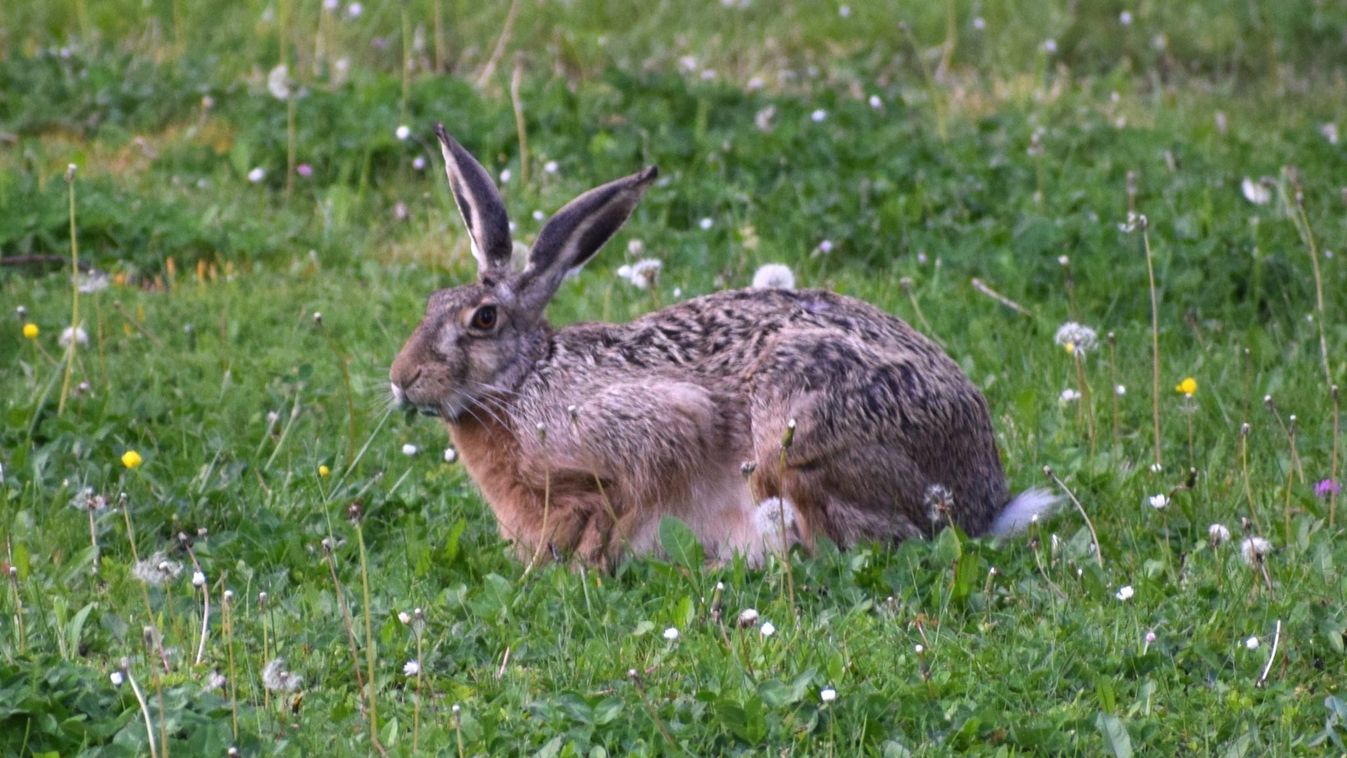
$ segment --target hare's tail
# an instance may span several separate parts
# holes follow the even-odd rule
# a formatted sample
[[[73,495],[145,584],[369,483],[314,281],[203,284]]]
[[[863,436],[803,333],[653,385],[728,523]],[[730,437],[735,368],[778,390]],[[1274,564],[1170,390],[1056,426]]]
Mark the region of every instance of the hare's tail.
[[[1024,491],[1010,501],[1000,512],[989,530],[989,534],[996,537],[1007,537],[1023,532],[1037,518],[1046,518],[1059,504],[1060,498],[1047,490],[1035,488]]]

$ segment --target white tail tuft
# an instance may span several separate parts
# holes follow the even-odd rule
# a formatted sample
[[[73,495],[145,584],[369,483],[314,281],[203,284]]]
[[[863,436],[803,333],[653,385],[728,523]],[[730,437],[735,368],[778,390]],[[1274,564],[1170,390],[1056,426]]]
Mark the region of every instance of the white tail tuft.
[[[1046,490],[1035,488],[1024,491],[1014,498],[1002,509],[988,533],[996,537],[1009,537],[1024,531],[1036,517],[1041,519],[1051,514],[1059,504],[1061,498]]]

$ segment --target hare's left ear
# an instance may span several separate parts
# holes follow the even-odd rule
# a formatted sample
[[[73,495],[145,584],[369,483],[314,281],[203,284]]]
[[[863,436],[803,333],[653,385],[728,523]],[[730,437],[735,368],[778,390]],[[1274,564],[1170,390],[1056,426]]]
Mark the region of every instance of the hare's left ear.
[[[512,245],[507,212],[497,189],[486,171],[477,160],[445,131],[443,124],[437,124],[435,132],[440,144],[449,184],[456,203],[470,237],[473,254],[478,263],[479,279],[499,278],[508,272],[512,251]]]
[[[581,195],[562,208],[544,225],[530,252],[527,266],[520,279],[519,294],[522,302],[528,307],[541,311],[555,292],[567,272],[588,262],[618,230],[629,217],[645,191],[658,175],[657,167],[650,166],[637,173],[600,186]]]

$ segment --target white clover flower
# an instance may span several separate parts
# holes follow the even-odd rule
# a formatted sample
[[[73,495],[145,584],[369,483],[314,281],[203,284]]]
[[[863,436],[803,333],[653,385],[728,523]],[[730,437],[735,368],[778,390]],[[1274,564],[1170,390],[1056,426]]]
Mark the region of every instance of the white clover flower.
[[[1167,495],[1162,493],[1148,497],[1147,502],[1150,507],[1157,510],[1161,510],[1167,507],[1170,501]]]
[[[823,109],[815,109],[810,115],[811,122],[820,123],[826,120],[828,116],[828,112]]]
[[[1070,353],[1078,354],[1083,357],[1094,350],[1097,344],[1097,332],[1090,327],[1074,322],[1065,322],[1055,333],[1054,340],[1057,345],[1061,346]]]
[[[647,290],[654,286],[662,269],[662,262],[656,259],[642,259],[633,264],[621,266],[618,270],[618,276],[626,280],[638,289]]]
[[[837,697],[837,692],[833,687],[828,687],[821,690],[819,694],[821,701],[826,704],[835,701]]]
[[[815,249],[818,254],[829,254],[834,248],[834,243],[828,239],[824,239],[818,243]]]
[[[789,267],[783,264],[775,263],[768,263],[758,268],[753,277],[752,288],[785,289],[790,290],[795,288],[795,276]]]
[[[679,636],[679,630],[674,627],[669,627],[664,630],[663,635],[664,639],[671,642],[677,640]]]
[[[1134,588],[1130,585],[1125,585],[1118,590],[1116,594],[1117,599],[1121,601],[1126,601],[1131,599],[1134,595]]]
[[[397,617],[402,624],[407,625],[411,623],[412,619],[411,614],[405,611],[400,611],[397,615]]]
[[[363,12],[363,5],[359,2],[352,2],[347,7],[347,16],[352,19],[359,18]]]
[[[417,446],[410,443],[402,445],[401,452],[406,456],[415,456],[419,451]]]
[[[544,220],[545,214],[540,210],[534,210],[531,215],[534,220],[540,222]]]
[[[1044,52],[1050,55],[1055,54],[1058,50],[1058,45],[1055,38],[1048,38],[1043,41],[1041,48]]]
[[[1272,548],[1272,544],[1266,539],[1254,536],[1243,539],[1240,545],[1242,559],[1248,564],[1253,565],[1262,560],[1264,556],[1271,552]]]
[[[1073,388],[1066,388],[1059,394],[1059,402],[1063,404],[1074,402],[1080,399],[1081,393]]]
[[[843,18],[849,18],[851,15],[851,10],[850,6],[846,5],[841,5],[838,9],[839,16]]]
[[[556,174],[559,169],[559,164],[554,160],[549,160],[543,165],[544,172],[550,174]]]
[[[1251,203],[1257,205],[1264,205],[1270,202],[1271,198],[1271,192],[1269,188],[1260,181],[1254,180],[1245,176],[1241,182],[1241,191],[1246,200]]]
[[[69,347],[72,341],[76,344],[82,346],[88,344],[88,336],[86,331],[81,327],[71,327],[67,326],[62,332],[58,339],[59,346],[63,348]]]
[[[1212,523],[1208,528],[1207,532],[1209,541],[1213,546],[1217,546],[1230,540],[1231,536],[1230,530],[1225,526],[1219,523]]]
[[[1261,643],[1260,639],[1256,636],[1251,636],[1244,641],[1245,647],[1250,651],[1258,649],[1260,647]]]
[[[181,575],[183,568],[181,563],[167,559],[165,552],[159,551],[133,565],[132,572],[133,577],[146,584],[153,586],[161,586],[177,578]]]
[[[714,220],[710,217],[703,217],[698,223],[699,228],[704,231],[710,230],[714,224]]]
[[[247,177],[248,181],[255,184],[259,183],[265,179],[266,175],[266,170],[261,167],[256,167],[248,172]]]
[[[457,451],[451,447],[446,447],[443,454],[443,459],[446,464],[452,464],[456,462],[458,458]]]
[[[924,646],[919,643],[914,645],[914,652],[918,655],[922,655],[924,652]]]
[[[411,129],[406,125],[398,125],[395,130],[395,137],[400,141],[406,141],[411,135]]]
[[[761,635],[765,638],[770,637],[775,633],[776,627],[770,622],[764,622],[761,627],[760,630]]]
[[[418,660],[413,659],[406,662],[403,667],[403,672],[406,677],[416,677],[420,672],[420,665]]]
[[[114,687],[119,687],[125,682],[125,676],[121,670],[111,672],[110,679]]]
[[[270,70],[267,79],[267,88],[269,92],[275,99],[283,101],[288,100],[292,94],[287,64],[279,64]]]
[[[868,103],[871,108],[875,110],[879,110],[883,108],[883,100],[877,95],[873,94],[868,97]]]
[[[986,27],[986,22],[984,18],[979,16],[973,18],[971,23],[972,27],[975,31],[984,31]]]
[[[417,155],[413,160],[412,165],[414,170],[419,171],[423,171],[427,166],[424,156]]]
[[[1119,21],[1122,26],[1127,27],[1133,23],[1133,17],[1131,11],[1123,10],[1119,16]]]
[[[499,175],[499,179],[501,184],[507,184],[512,177],[512,171],[507,168],[501,171]]]
[[[1125,395],[1127,391],[1126,386],[1121,384],[1117,384],[1114,389],[1115,395],[1120,397]]]

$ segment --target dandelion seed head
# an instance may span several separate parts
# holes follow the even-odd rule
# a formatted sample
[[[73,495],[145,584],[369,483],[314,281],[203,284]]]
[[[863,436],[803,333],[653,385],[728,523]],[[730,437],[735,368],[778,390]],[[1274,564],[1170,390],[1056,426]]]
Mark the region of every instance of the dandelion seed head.
[[[1121,601],[1126,601],[1131,599],[1135,595],[1134,588],[1130,585],[1125,585],[1118,590],[1116,594],[1117,599]]]
[[[672,642],[678,639],[679,635],[679,630],[674,627],[669,627],[664,630],[663,635],[664,639]]]
[[[114,687],[119,687],[124,683],[125,677],[121,670],[111,672],[110,679]]]
[[[419,451],[418,447],[410,443],[402,445],[401,452],[406,456],[415,456]]]
[[[783,289],[790,290],[795,288],[795,276],[789,267],[783,264],[775,263],[768,263],[758,268],[754,275],[752,287],[760,289]]]
[[[287,100],[292,96],[292,91],[289,77],[288,66],[280,63],[269,71],[266,85],[269,92],[275,99],[283,101]]]
[[[837,692],[832,686],[821,690],[819,694],[821,700],[824,704],[834,702],[837,698]]]
[[[403,674],[408,677],[416,677],[420,672],[421,668],[418,660],[413,659],[406,662],[403,666]]]
[[[1212,523],[1208,528],[1207,532],[1209,541],[1213,547],[1224,543],[1230,540],[1231,536],[1230,530],[1225,526],[1219,523]]]
[[[1097,333],[1094,329],[1076,322],[1066,322],[1059,327],[1055,334],[1054,339],[1056,344],[1065,348],[1069,352],[1083,357],[1094,350],[1097,345]]]
[[[181,575],[183,568],[181,563],[168,559],[164,552],[159,551],[134,564],[132,568],[132,574],[134,578],[150,586],[162,586],[176,579]]]
[[[626,280],[631,284],[641,290],[649,290],[655,285],[662,270],[662,262],[657,259],[641,259],[632,264],[619,267],[618,276]]]
[[[769,621],[763,623],[760,629],[761,636],[765,638],[773,636],[777,628]]]
[[[443,454],[443,459],[446,464],[452,464],[456,462],[458,458],[458,454],[455,448],[446,447]]]
[[[1170,501],[1167,495],[1162,493],[1147,497],[1147,502],[1150,507],[1156,510],[1162,510],[1168,506]]]
[[[1064,404],[1075,402],[1081,398],[1081,394],[1078,390],[1071,388],[1066,388],[1059,394],[1059,403]]]
[[[746,608],[738,614],[736,622],[738,627],[745,628],[755,626],[759,620],[759,612],[753,608]]]
[[[206,580],[204,573],[198,570],[193,572],[192,579],[192,585],[197,588],[201,588],[205,586]]]
[[[1256,636],[1249,636],[1244,642],[1244,646],[1251,651],[1256,650],[1260,647],[1261,643],[1260,639]]]
[[[1250,536],[1241,541],[1240,545],[1241,553],[1241,557],[1246,564],[1254,565],[1262,561],[1266,555],[1270,553],[1272,549],[1272,544],[1265,538],[1254,536]]]

